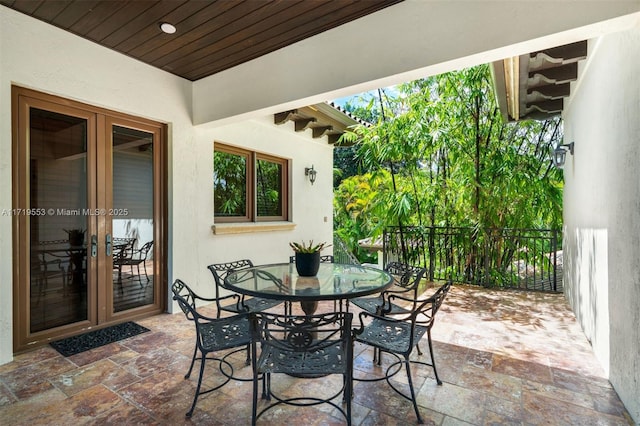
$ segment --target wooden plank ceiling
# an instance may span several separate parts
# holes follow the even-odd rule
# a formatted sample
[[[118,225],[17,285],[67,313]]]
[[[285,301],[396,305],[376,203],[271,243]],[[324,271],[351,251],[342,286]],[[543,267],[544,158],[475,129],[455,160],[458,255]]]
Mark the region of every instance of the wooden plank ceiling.
[[[178,0],[0,0],[1,4],[156,67],[193,81],[203,78],[253,59],[397,3],[402,0],[233,0],[224,1]],[[163,22],[172,23],[177,29],[176,34],[164,34],[158,26]]]

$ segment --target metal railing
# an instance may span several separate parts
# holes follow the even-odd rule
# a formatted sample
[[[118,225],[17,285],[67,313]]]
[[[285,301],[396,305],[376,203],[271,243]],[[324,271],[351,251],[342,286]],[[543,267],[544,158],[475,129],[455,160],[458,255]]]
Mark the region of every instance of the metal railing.
[[[334,234],[333,245],[333,254],[335,263],[350,264],[361,264],[358,260],[348,248],[346,244],[338,237]]]
[[[540,229],[480,229],[467,227],[393,227],[385,230],[383,240],[384,264],[396,260],[412,264],[426,266],[429,280],[448,280],[491,287],[499,287],[562,292],[562,269],[561,232],[557,230]]]

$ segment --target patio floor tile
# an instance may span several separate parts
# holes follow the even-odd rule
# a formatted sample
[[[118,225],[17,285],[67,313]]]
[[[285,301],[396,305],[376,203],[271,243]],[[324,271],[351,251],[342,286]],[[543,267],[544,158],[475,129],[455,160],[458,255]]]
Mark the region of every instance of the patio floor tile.
[[[457,284],[452,289],[436,319],[432,335],[437,368],[444,385],[437,386],[432,368],[412,364],[412,373],[422,417],[427,425],[450,426],[473,425],[631,425],[629,415],[598,364],[563,295],[490,290]],[[184,417],[193,399],[199,367],[197,362],[190,378],[185,379],[194,347],[194,326],[180,314],[164,314],[137,321],[152,331],[122,341],[66,358],[47,346],[19,355],[10,363],[0,366],[0,424],[23,425],[121,425],[241,425],[250,424],[252,385],[248,382],[232,381],[217,391],[201,396],[191,420]],[[398,395],[385,381],[373,382],[354,381],[353,426],[416,424],[412,403]],[[340,425],[346,422],[332,406],[294,407],[283,406],[266,413],[257,423],[265,425]],[[324,395],[342,384],[338,376],[307,380],[276,375],[272,386],[288,396],[305,395]],[[355,344],[354,376],[359,378],[378,377],[394,359],[384,354],[382,367],[373,365],[371,348]],[[235,373],[248,379],[252,368],[245,365],[246,353],[242,350],[229,357]],[[208,365],[203,386],[213,387],[223,380],[212,361]],[[404,369],[391,379],[398,389],[409,392]],[[420,345],[423,355],[412,354],[413,359],[429,359],[427,343],[424,339]],[[334,304],[327,302],[320,305],[319,310],[330,310]],[[213,307],[202,307],[209,314],[214,313]]]

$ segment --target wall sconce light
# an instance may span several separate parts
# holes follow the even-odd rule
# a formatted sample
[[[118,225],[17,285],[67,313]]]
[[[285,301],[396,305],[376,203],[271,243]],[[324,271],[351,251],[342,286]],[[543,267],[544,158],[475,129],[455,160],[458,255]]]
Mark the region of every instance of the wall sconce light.
[[[555,167],[559,169],[563,168],[565,163],[567,150],[572,156],[574,152],[574,142],[570,142],[572,143],[559,145],[552,151],[552,161]]]
[[[312,185],[313,185],[316,179],[317,171],[315,170],[313,165],[312,164],[311,168],[305,168],[305,176],[307,176]]]

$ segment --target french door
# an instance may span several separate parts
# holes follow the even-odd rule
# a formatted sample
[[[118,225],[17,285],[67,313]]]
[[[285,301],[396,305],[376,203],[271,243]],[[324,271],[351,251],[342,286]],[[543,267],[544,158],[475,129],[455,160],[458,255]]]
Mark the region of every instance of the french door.
[[[165,309],[164,236],[163,218],[165,210],[163,176],[165,128],[163,124],[118,113],[13,86],[13,164],[14,284],[14,352],[59,338],[81,333],[89,328],[100,327],[161,312]]]

